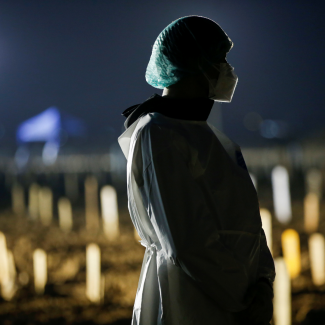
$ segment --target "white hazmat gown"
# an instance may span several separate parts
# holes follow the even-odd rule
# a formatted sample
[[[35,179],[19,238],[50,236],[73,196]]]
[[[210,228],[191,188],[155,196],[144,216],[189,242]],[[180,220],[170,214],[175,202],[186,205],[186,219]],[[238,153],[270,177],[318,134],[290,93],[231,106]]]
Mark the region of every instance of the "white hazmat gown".
[[[148,113],[133,123],[119,138],[120,146],[127,159],[127,184],[130,216],[146,248],[133,311],[132,325],[237,325],[234,314],[246,308],[251,301],[251,297],[247,296],[248,289],[257,282],[259,278],[267,278],[272,284],[275,275],[273,259],[267,246],[264,232],[261,225],[257,195],[238,146],[206,121],[190,121],[167,117],[160,113]]]

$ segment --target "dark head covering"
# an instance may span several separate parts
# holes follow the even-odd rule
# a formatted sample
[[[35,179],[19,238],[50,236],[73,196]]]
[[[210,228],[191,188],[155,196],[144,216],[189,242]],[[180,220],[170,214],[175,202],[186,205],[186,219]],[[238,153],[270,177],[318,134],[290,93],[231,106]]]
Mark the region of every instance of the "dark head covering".
[[[200,73],[204,67],[210,64],[216,63],[225,57],[233,45],[232,41],[218,24],[212,20],[201,16],[188,16],[179,19],[173,22],[164,29],[159,35],[154,44],[151,57],[146,72],[146,81],[154,87],[162,89],[176,83],[182,78],[192,74]]]

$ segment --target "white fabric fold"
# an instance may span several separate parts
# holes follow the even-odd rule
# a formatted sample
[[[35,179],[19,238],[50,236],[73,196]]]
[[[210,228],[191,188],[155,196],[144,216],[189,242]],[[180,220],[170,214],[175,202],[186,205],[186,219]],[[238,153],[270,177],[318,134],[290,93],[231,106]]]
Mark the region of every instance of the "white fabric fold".
[[[146,249],[135,302],[132,325],[189,325],[236,324],[234,313],[245,309],[250,302],[249,290],[262,276],[272,283],[275,275],[273,259],[267,247],[264,233],[262,228],[257,196],[238,146],[217,129],[205,122],[182,120],[169,118],[159,113],[150,113],[136,121],[118,140],[127,159],[127,183],[130,215]]]

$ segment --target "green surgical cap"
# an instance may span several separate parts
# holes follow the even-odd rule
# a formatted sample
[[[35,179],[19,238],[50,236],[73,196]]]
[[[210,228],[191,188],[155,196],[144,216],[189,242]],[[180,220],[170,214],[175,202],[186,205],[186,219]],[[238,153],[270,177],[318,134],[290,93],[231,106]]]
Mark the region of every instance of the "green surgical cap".
[[[202,66],[204,65],[216,63],[225,57],[234,44],[220,26],[214,21],[204,17],[198,16],[188,16],[179,19],[168,25],[159,35],[154,43],[151,56],[146,71],[146,81],[152,86],[156,88],[162,89],[176,83],[184,77],[202,72]]]

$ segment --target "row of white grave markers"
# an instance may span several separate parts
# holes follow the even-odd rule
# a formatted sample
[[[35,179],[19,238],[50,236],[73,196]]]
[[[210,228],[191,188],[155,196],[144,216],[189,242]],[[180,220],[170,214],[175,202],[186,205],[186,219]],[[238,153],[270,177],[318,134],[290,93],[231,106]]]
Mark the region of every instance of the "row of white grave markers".
[[[284,260],[285,260],[290,278],[292,279],[299,275],[301,270],[301,258],[299,234],[294,229],[287,229],[282,233],[281,242]],[[325,240],[323,235],[318,233],[313,233],[309,238],[308,244],[309,248],[310,265],[313,283],[318,286],[325,284]],[[270,212],[266,209],[260,209],[260,213],[263,227],[265,233],[268,246],[272,254],[272,217]]]
[[[97,244],[92,243],[86,246],[86,295],[91,302],[98,303],[104,298],[105,277],[101,275],[101,266],[100,249]],[[17,275],[13,255],[11,251],[7,249],[6,239],[4,234],[0,231],[0,275],[1,295],[3,299],[10,301],[17,290],[16,281]],[[34,286],[36,294],[41,295],[44,293],[45,287],[48,279],[47,268],[47,255],[45,251],[39,248],[37,248],[33,253]]]
[[[94,303],[98,303],[102,300],[104,296],[105,278],[101,274],[101,264],[100,249],[97,244],[92,243],[87,245],[86,252],[86,295],[89,300]],[[33,256],[34,281],[35,291],[38,294],[43,294],[47,281],[47,255],[45,251],[39,248],[34,251]]]
[[[100,195],[102,217],[104,233],[109,240],[114,240],[118,238],[120,233],[119,228],[119,220],[116,190],[111,186],[107,185],[101,188]],[[86,178],[85,185],[85,202],[86,222],[86,226],[88,230],[98,229],[99,227],[98,196],[97,198],[98,188],[98,183],[95,177],[90,176]]]
[[[51,224],[53,217],[53,195],[51,189],[47,187],[41,187],[35,183],[29,187],[29,201],[28,208],[29,214],[32,220],[40,220],[43,224],[47,226]],[[116,190],[111,186],[107,185],[102,188],[100,192],[100,196],[102,216],[103,226],[104,232],[108,239],[113,240],[119,237],[119,220]],[[96,178],[91,176],[86,178],[85,183],[85,207],[86,225],[87,229],[99,229],[98,191],[98,184]],[[72,229],[73,225],[72,209],[69,199],[65,198],[60,198],[58,202],[58,207],[59,223],[62,230],[68,232]],[[24,198],[24,191],[21,185],[15,184],[12,189],[12,207],[14,212],[18,215],[24,214],[25,207]]]
[[[310,236],[308,241],[311,273],[312,277],[313,283],[318,286],[325,284],[325,240],[323,235],[319,233],[315,233]],[[300,274],[301,268],[301,263],[300,242],[299,235],[294,229],[288,229],[283,232],[281,239],[284,259],[285,260],[290,278],[292,279],[296,277]]]
[[[312,233],[317,231],[319,222],[319,202],[321,197],[322,175],[320,171],[316,169],[312,169],[306,172],[306,195],[304,199],[304,225],[306,233]],[[282,166],[277,166],[273,168],[271,175],[272,181],[273,199],[275,215],[280,222],[285,224],[291,221],[292,215],[290,190],[289,175],[286,168]],[[253,181],[255,177],[251,175]],[[256,178],[254,182],[256,184]]]
[[[298,233],[292,229],[287,229],[282,235],[283,252],[284,258],[279,257],[275,259],[276,278],[274,284],[274,317],[275,325],[291,325],[291,279],[299,275],[301,269],[299,239]],[[325,284],[325,243],[324,236],[320,234],[312,234],[309,239],[309,251],[310,257],[312,278],[315,285],[321,285]]]

